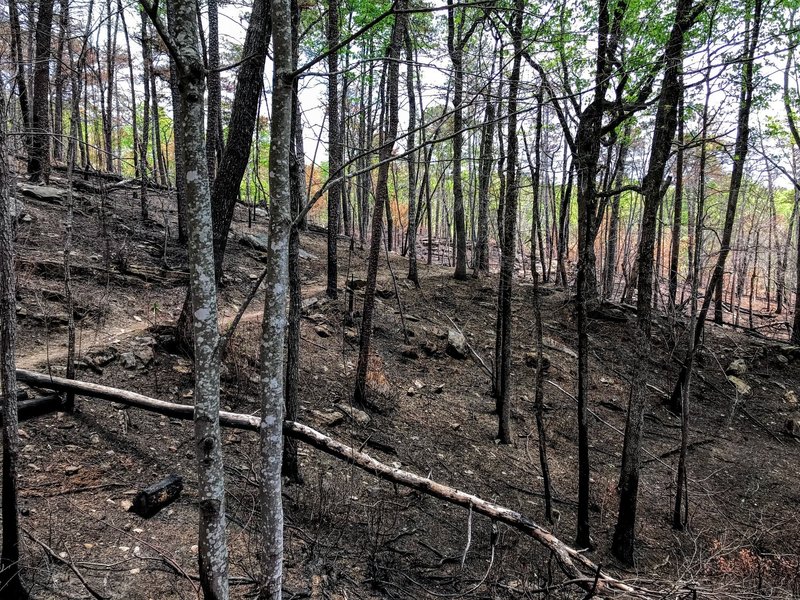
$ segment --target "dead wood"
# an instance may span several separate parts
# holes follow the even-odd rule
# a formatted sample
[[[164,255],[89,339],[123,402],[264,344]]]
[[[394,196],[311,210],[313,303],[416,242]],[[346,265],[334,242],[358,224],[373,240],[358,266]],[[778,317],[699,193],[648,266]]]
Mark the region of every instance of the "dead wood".
[[[284,435],[301,441],[325,453],[349,463],[383,479],[399,484],[473,511],[525,533],[550,550],[564,573],[578,585],[587,590],[595,589],[597,593],[622,593],[627,597],[650,598],[658,594],[633,587],[601,571],[599,567],[580,552],[566,544],[550,532],[519,512],[413,473],[387,465],[356,449],[329,437],[301,423],[285,420],[283,427]],[[76,381],[19,369],[16,373],[18,381],[41,388],[72,392],[89,397],[108,400],[143,409],[170,417],[192,420],[194,407],[164,401],[128,391],[92,383]],[[220,417],[220,425],[244,430],[259,431],[260,421],[259,417],[222,411]]]

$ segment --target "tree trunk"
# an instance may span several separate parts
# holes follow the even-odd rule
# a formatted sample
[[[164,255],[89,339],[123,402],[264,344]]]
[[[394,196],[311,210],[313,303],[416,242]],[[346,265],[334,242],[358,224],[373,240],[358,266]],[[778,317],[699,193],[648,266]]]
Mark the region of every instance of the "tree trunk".
[[[419,287],[417,263],[417,242],[418,220],[416,211],[417,203],[417,175],[416,171],[417,151],[411,151],[408,156],[408,207],[407,220],[408,270],[407,279]],[[404,39],[406,55],[406,76],[409,119],[408,124],[408,148],[414,148],[416,141],[415,130],[417,125],[414,80],[414,66],[413,44],[410,33],[407,29],[404,33]]]
[[[16,201],[10,194],[9,186],[11,175],[7,160],[9,156],[6,133],[6,121],[5,116],[0,121],[0,388],[2,399],[3,430],[2,434],[3,456],[2,479],[2,553],[0,557],[0,586],[5,597],[23,599],[29,597],[20,580],[20,568],[18,484],[19,439],[17,405],[17,387],[15,357],[16,331],[16,279],[14,263],[14,215],[18,213],[13,205]],[[0,91],[0,114],[6,115],[7,105],[4,91]]]
[[[342,164],[342,146],[340,136],[341,131],[339,114],[340,102],[338,88],[339,77],[338,68],[338,50],[332,50],[339,42],[339,9],[338,0],[328,0],[327,41],[329,50],[328,59],[328,108],[329,152],[329,176],[338,180]],[[342,187],[340,181],[336,181],[329,186],[327,197],[327,284],[326,293],[329,298],[336,299],[338,294],[338,279],[337,248],[339,229],[339,214],[342,192]]]
[[[523,0],[516,0],[514,18],[511,34],[514,47],[514,57],[508,89],[508,127],[507,160],[503,226],[501,267],[498,300],[498,322],[500,326],[500,353],[496,360],[499,365],[498,434],[501,443],[511,444],[510,418],[511,412],[511,377],[512,347],[511,320],[512,290],[515,259],[515,237],[517,225],[517,206],[519,194],[519,175],[517,170],[518,152],[517,119],[517,104],[521,66],[523,11]]]
[[[293,90],[293,52],[292,13],[290,0],[272,0],[274,61],[270,140],[270,166],[269,177],[270,199],[269,244],[266,261],[267,281],[261,343],[261,401],[262,415],[260,427],[261,481],[261,585],[258,596],[262,600],[280,600],[282,591],[283,543],[283,515],[281,491],[281,478],[283,442],[282,425],[284,417],[285,387],[284,344],[287,328],[286,310],[289,284],[288,268],[291,221],[291,185]]]
[[[376,282],[382,242],[383,214],[389,198],[388,179],[391,155],[396,141],[399,123],[399,59],[406,19],[404,14],[400,13],[395,15],[390,41],[387,51],[384,101],[386,102],[385,115],[385,122],[381,124],[381,144],[379,152],[379,163],[373,214],[366,284],[364,294],[358,364],[353,399],[355,404],[364,407],[367,403],[367,391],[366,382],[370,352]],[[398,4],[399,8],[405,7],[405,1],[401,0]]]
[[[633,564],[635,544],[635,529],[641,461],[641,451],[648,367],[650,358],[651,318],[653,295],[653,254],[657,229],[656,217],[665,189],[664,174],[678,123],[678,105],[683,92],[681,74],[683,56],[684,36],[694,23],[700,12],[693,4],[693,0],[679,0],[672,29],[665,50],[665,70],[655,119],[649,164],[642,186],[644,202],[638,257],[638,294],[637,299],[636,352],[626,424],[620,481],[618,486],[620,497],[619,512],[612,545],[613,554],[626,564]]]
[[[36,27],[36,49],[33,90],[33,108],[31,124],[31,140],[27,168],[29,179],[33,182],[48,182],[50,171],[50,126],[49,122],[50,66],[53,8],[54,0],[39,0],[38,19]]]

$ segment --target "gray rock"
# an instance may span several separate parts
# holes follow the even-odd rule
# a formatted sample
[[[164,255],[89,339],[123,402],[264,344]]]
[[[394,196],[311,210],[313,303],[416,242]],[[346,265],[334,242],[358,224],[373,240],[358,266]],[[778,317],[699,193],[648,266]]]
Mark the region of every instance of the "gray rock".
[[[784,402],[791,405],[798,405],[798,396],[794,390],[788,390],[784,393],[783,398]]]
[[[254,234],[243,234],[239,240],[240,244],[246,247],[249,247],[262,252],[268,252],[268,238],[266,235]]]
[[[356,408],[343,404],[339,403],[334,405],[336,409],[360,425],[366,425],[371,421],[371,417],[365,412]]]
[[[149,366],[153,361],[155,356],[152,347],[147,346],[134,350],[134,356],[141,361],[144,366]]]
[[[41,186],[25,184],[21,184],[17,186],[22,195],[41,201],[50,203],[59,204],[61,203],[64,197],[65,191],[59,188],[48,186]]]
[[[133,352],[125,352],[120,355],[121,364],[124,369],[132,370],[137,368],[138,364],[135,356]]]
[[[418,351],[416,347],[412,345],[402,345],[400,351],[402,356],[409,359],[418,359],[419,355]]]
[[[468,354],[468,350],[466,341],[463,335],[457,331],[452,329],[448,331],[447,340],[446,353],[454,358],[461,359],[466,359]]]
[[[744,359],[739,358],[734,360],[733,360],[725,371],[727,375],[740,376],[745,374],[748,370],[747,365]]]
[[[752,390],[751,386],[739,377],[732,375],[728,375],[727,380],[734,385],[739,395],[743,396],[747,396],[751,394]]]
[[[337,410],[320,411],[316,410],[311,410],[310,413],[315,420],[321,424],[329,427],[333,427],[339,424],[344,420],[345,416],[343,413]]]

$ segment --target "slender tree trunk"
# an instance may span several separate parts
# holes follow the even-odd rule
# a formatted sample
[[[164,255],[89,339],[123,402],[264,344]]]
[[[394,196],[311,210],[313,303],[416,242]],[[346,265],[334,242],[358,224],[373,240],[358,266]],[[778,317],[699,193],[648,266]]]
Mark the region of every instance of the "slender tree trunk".
[[[339,110],[340,106],[338,87],[339,78],[338,67],[338,51],[330,51],[328,55],[328,118],[329,140],[329,177],[338,178],[342,163],[342,146],[340,136],[341,131]],[[339,230],[339,213],[342,191],[342,185],[337,181],[329,187],[327,195],[327,284],[326,293],[329,298],[337,299],[338,291],[338,283],[337,246]],[[327,41],[329,50],[333,48],[339,43],[339,9],[338,0],[328,0]]]
[[[408,208],[407,227],[408,263],[409,267],[407,277],[415,286],[419,287],[417,263],[417,242],[418,220],[416,211],[417,203],[417,175],[416,171],[417,151],[408,154]],[[408,148],[414,148],[416,143],[415,129],[417,125],[414,80],[414,66],[413,43],[410,33],[407,29],[404,33],[404,38],[406,57],[406,76],[409,119],[408,124]]]
[[[28,94],[28,80],[23,52],[21,30],[17,0],[9,0],[8,4],[11,39],[11,49],[15,65],[15,71],[14,82],[16,87],[24,136],[24,144],[28,153],[32,152],[31,131],[31,109]]]
[[[671,235],[670,260],[668,287],[669,306],[670,312],[675,311],[678,282],[680,250],[680,244],[683,204],[683,181],[684,159],[684,96],[680,94],[678,110],[678,146],[675,170],[675,184],[673,210],[673,221]]]
[[[699,15],[699,10],[693,7],[693,0],[679,0],[673,26],[665,50],[665,71],[655,121],[649,164],[642,186],[644,202],[638,257],[638,292],[637,301],[636,352],[626,424],[622,466],[619,485],[620,500],[618,517],[611,552],[626,564],[632,564],[634,559],[636,518],[641,461],[641,451],[648,368],[650,357],[652,300],[653,296],[653,253],[657,228],[656,218],[665,190],[664,174],[678,124],[678,105],[683,92],[681,74],[683,56],[684,36]]]
[[[386,102],[384,123],[381,124],[381,144],[379,152],[379,162],[372,225],[362,320],[358,362],[353,400],[356,405],[365,406],[367,402],[366,378],[368,369],[373,322],[375,289],[382,242],[383,216],[389,198],[388,179],[391,154],[397,137],[399,122],[399,59],[402,46],[406,16],[400,13],[395,15],[389,46],[387,52],[384,101]],[[406,5],[404,0],[400,0],[397,7],[402,8]]]
[[[517,120],[517,104],[521,67],[523,12],[524,5],[523,0],[516,0],[512,33],[514,56],[508,91],[508,133],[506,183],[503,224],[503,243],[498,300],[498,319],[500,326],[500,354],[497,361],[500,365],[499,384],[498,416],[499,420],[498,437],[501,443],[511,444],[510,416],[511,412],[511,383],[512,343],[511,320],[512,288],[515,258],[515,237],[517,225],[517,207],[519,192],[519,175],[517,171],[518,151]]]
[[[53,11],[53,0],[39,0],[38,19],[36,29],[36,51],[34,73],[33,96],[33,107],[31,125],[31,143],[28,159],[27,170],[29,178],[32,182],[48,182],[50,171],[50,125],[49,121],[50,69],[51,46]]]
[[[495,105],[491,95],[491,88],[488,88],[485,97],[486,105],[484,123],[481,130],[478,189],[478,228],[474,259],[475,267],[475,276],[479,273],[487,274],[489,270],[489,194],[490,190],[493,159],[492,144],[493,146],[495,116],[494,111]]]
[[[7,146],[6,122],[7,104],[4,91],[0,90],[0,144],[0,364],[0,389],[2,396],[3,429],[2,434],[3,456],[2,479],[2,553],[0,557],[0,585],[4,597],[24,599],[28,597],[27,591],[23,588],[20,573],[18,484],[19,440],[17,406],[17,388],[15,355],[16,333],[16,277],[14,265],[14,215],[18,213],[14,206],[16,200],[11,196],[9,188],[11,175],[7,160],[10,155]]]
[[[193,326],[195,375],[194,398],[195,448],[198,472],[199,522],[198,562],[201,587],[206,599],[225,600],[229,597],[224,472],[219,417],[219,380],[220,364],[217,304],[217,288],[215,284],[211,203],[205,150],[204,121],[205,70],[199,50],[198,17],[197,6],[193,0],[174,0],[174,35],[169,38],[172,52],[178,71],[181,96],[181,125],[184,131],[184,162],[186,169],[185,187],[188,222],[188,248]],[[153,9],[146,4],[151,20],[159,18]]]
[[[734,151],[734,158],[730,181],[724,227],[720,242],[720,249],[698,317],[699,324],[695,333],[694,346],[699,343],[713,296],[712,292],[722,280],[727,259],[730,252],[730,246],[744,171],[745,161],[749,147],[749,119],[753,101],[754,81],[754,68],[753,59],[758,43],[762,19],[763,0],[755,0],[751,14],[747,15],[746,32],[742,55],[741,87],[737,119],[737,132]],[[685,364],[681,370],[671,397],[671,407],[676,412],[680,412],[680,394],[684,379],[689,375]]]
[[[221,153],[221,140],[218,134],[221,129],[221,85],[219,68],[220,64],[219,49],[219,29],[218,6],[217,0],[207,0],[208,16],[208,45],[207,50],[208,60],[207,91],[208,97],[207,102],[208,106],[206,128],[206,153],[209,177],[209,181],[213,182],[216,176],[217,163]]]
[[[285,400],[287,420],[296,420],[299,413],[299,378],[301,305],[302,301],[299,265],[300,237],[298,225],[293,225],[290,230],[288,265],[289,291],[289,309],[287,330],[286,387]],[[296,77],[292,83],[292,112],[290,149],[291,155],[290,175],[291,179],[291,214],[293,221],[302,209],[305,197],[305,159],[302,149],[302,136],[301,113],[297,89],[298,83]],[[303,479],[300,473],[296,440],[285,436],[283,449],[282,474],[294,483],[302,483]],[[291,0],[292,24],[292,61],[293,69],[297,67],[299,48],[299,29],[300,11],[297,0]]]

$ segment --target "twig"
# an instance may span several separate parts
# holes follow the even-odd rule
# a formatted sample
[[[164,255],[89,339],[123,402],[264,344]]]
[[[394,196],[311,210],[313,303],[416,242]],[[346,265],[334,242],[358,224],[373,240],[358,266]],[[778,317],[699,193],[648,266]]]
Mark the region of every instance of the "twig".
[[[33,541],[42,547],[45,551],[53,560],[70,568],[89,593],[98,600],[107,600],[107,598],[96,591],[91,587],[75,564],[63,558],[59,555],[51,548],[46,544],[34,536],[30,531],[23,529],[24,533]]]

